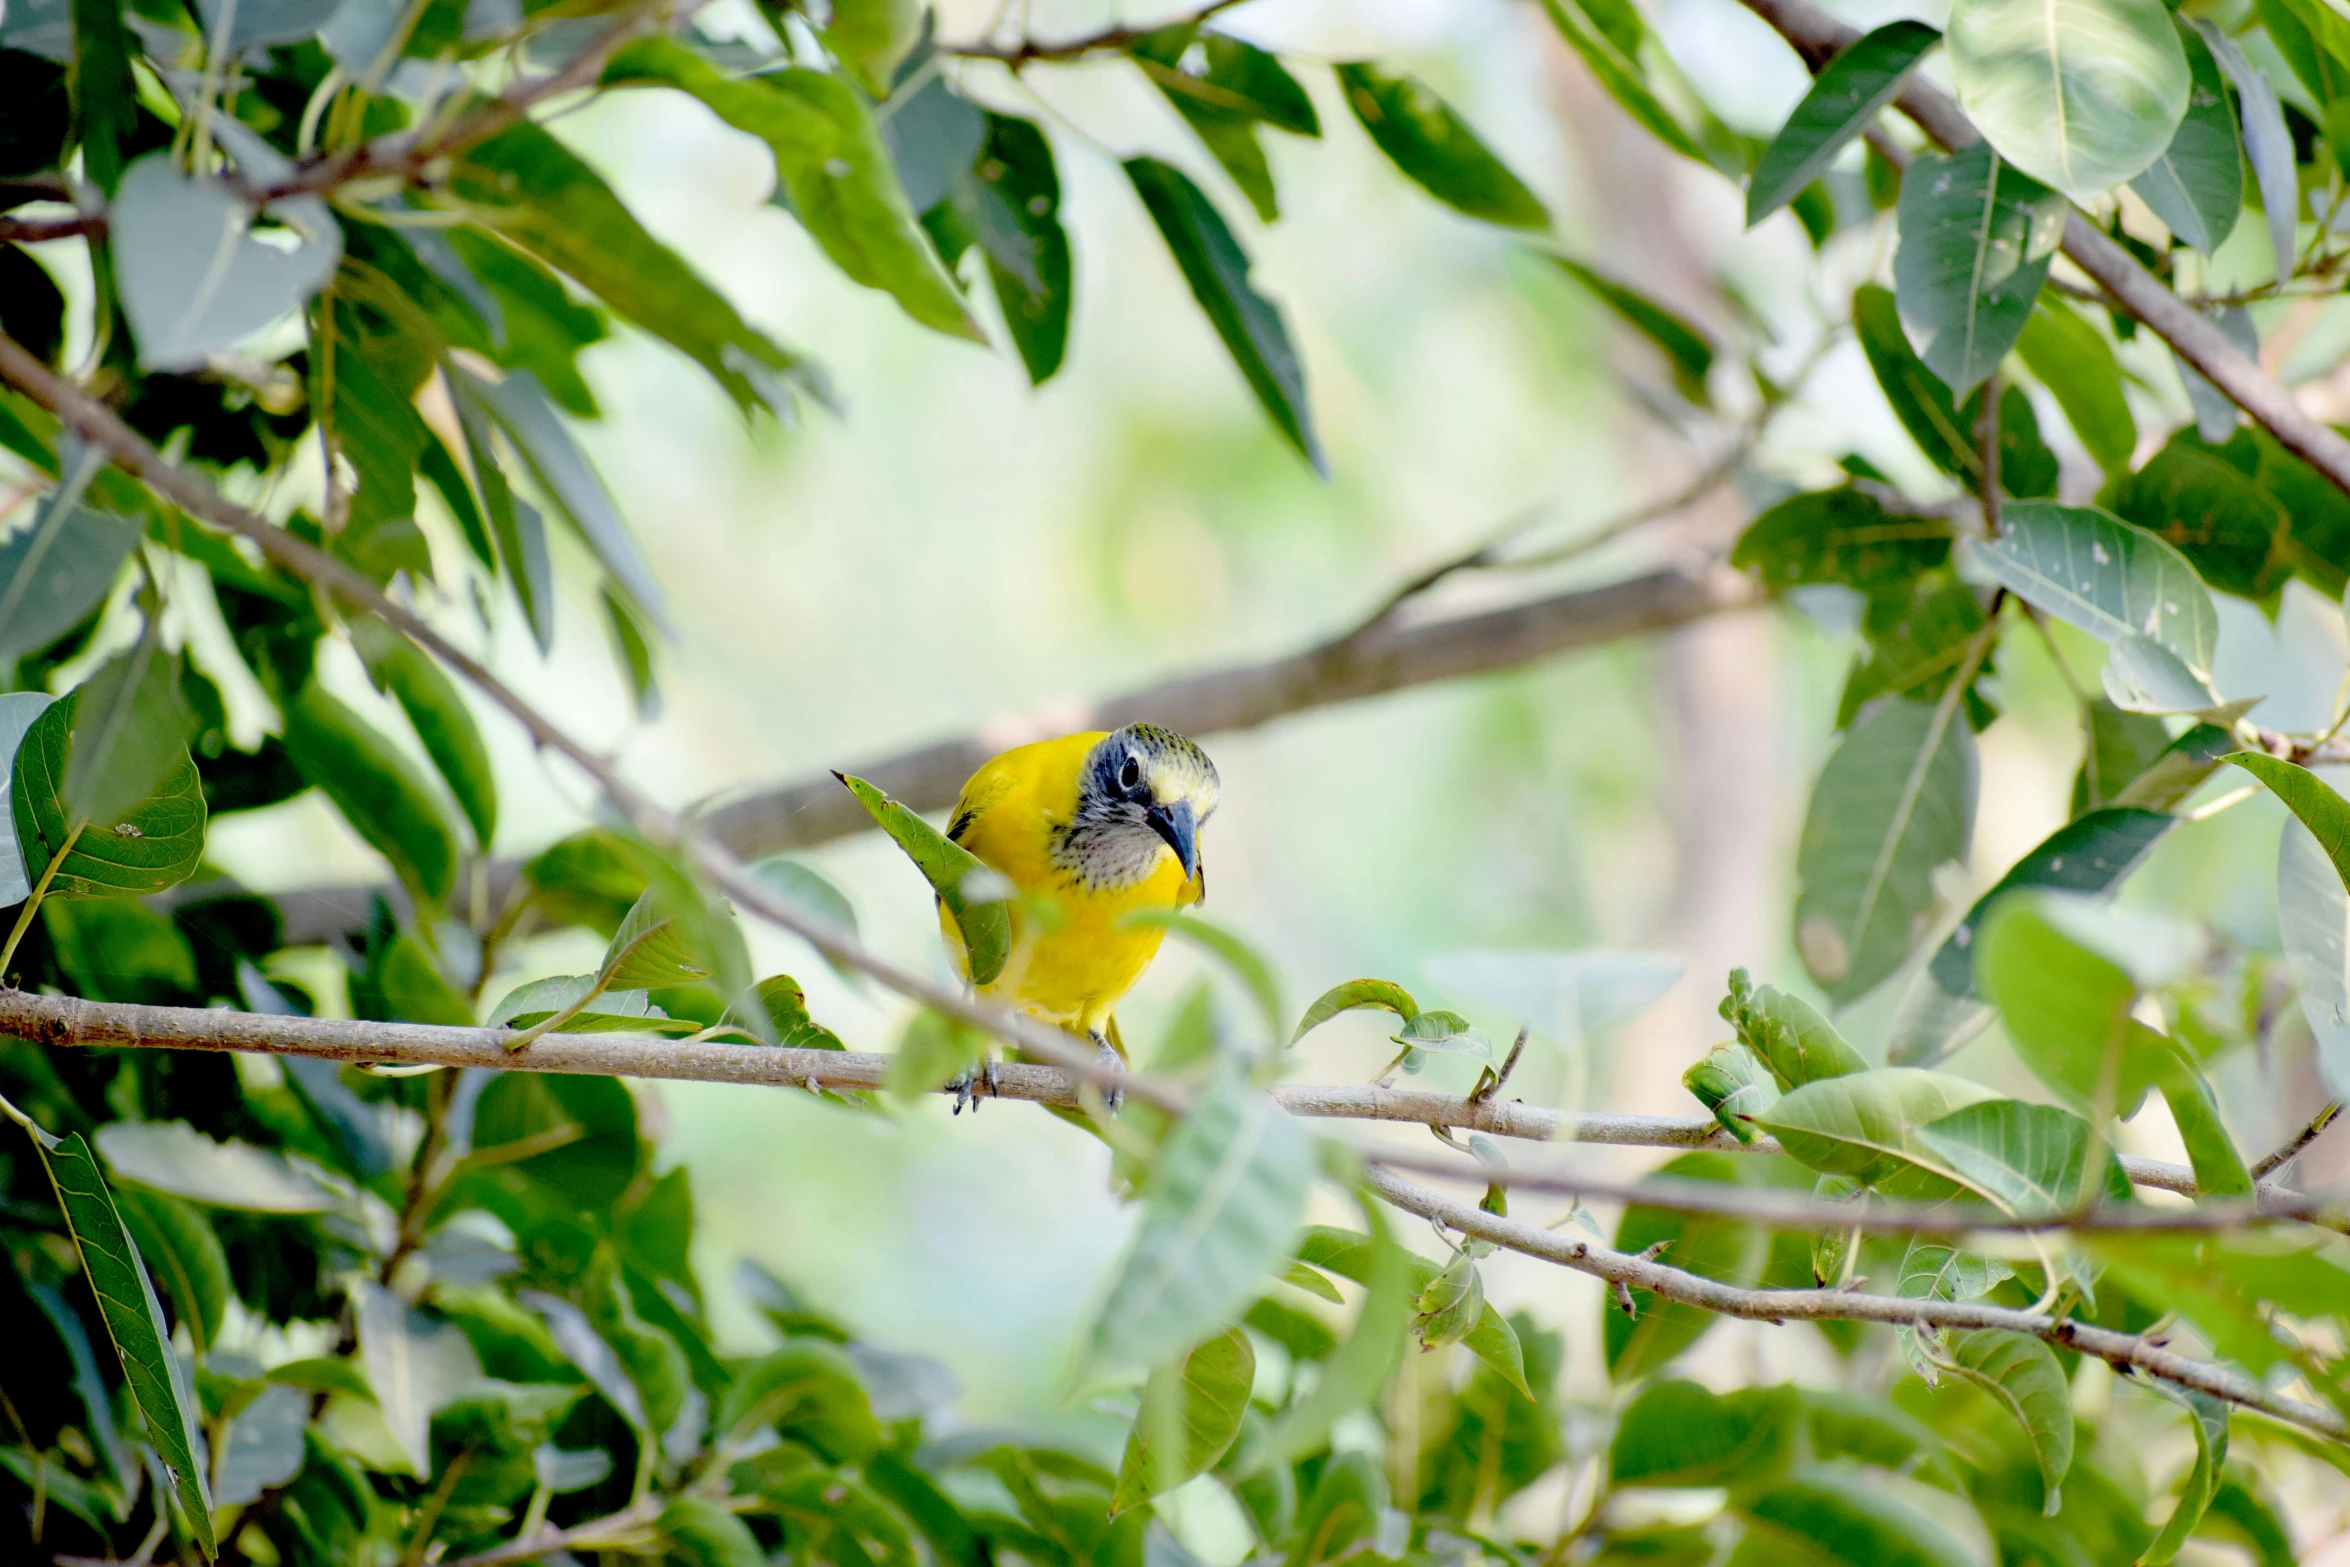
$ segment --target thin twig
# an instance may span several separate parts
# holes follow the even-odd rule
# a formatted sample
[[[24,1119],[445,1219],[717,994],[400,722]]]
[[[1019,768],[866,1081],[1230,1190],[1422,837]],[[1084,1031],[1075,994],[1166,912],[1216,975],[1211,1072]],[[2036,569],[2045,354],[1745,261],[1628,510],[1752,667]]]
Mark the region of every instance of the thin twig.
[[[2266,1177],[2298,1155],[2320,1136],[2339,1115],[2343,1107],[2339,1100],[2330,1101],[2317,1112],[2315,1116],[2288,1141],[2259,1160],[2253,1167],[2251,1173],[2256,1180]]]
[[[1643,1289],[1665,1299],[1735,1317],[1773,1322],[1847,1320],[1963,1329],[1988,1328],[2026,1333],[2264,1413],[2335,1439],[2350,1438],[2350,1424],[2335,1410],[2283,1397],[2244,1376],[2174,1352],[2148,1339],[2075,1321],[1981,1303],[1895,1297],[1830,1289],[1802,1290],[1742,1289],[1658,1262],[1567,1237],[1445,1198],[1374,1168],[1364,1178],[1375,1194],[1397,1207],[1466,1234],[1627,1287]]]
[[[559,1530],[542,1530],[526,1538],[447,1562],[442,1567],[505,1567],[509,1564],[533,1561],[562,1550],[613,1549],[642,1544],[662,1512],[662,1497],[632,1504],[621,1511]]]
[[[1980,496],[1985,539],[1996,540],[2001,532],[2001,416],[1999,377],[1996,367],[1983,383],[1985,402],[1976,431],[1981,469]]]
[[[997,61],[1017,70],[1031,63],[1072,61],[1098,54],[1125,52],[1150,35],[1170,27],[1201,24],[1245,0],[1214,0],[1193,12],[1145,27],[1115,26],[1056,43],[1024,37],[1010,44],[995,44],[982,40],[964,44],[940,44],[936,52],[942,55]]]

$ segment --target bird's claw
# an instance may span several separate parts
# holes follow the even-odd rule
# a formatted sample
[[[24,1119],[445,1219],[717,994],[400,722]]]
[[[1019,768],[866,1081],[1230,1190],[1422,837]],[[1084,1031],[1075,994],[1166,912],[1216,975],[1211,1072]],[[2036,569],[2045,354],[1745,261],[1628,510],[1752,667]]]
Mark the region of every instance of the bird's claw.
[[[989,1059],[977,1068],[965,1072],[950,1080],[945,1086],[954,1096],[954,1114],[959,1115],[966,1107],[975,1112],[982,1094],[982,1083],[985,1096],[1001,1097],[999,1064]]]
[[[1124,1072],[1127,1063],[1104,1035],[1097,1033],[1091,1036],[1096,1047],[1097,1059],[1105,1067],[1115,1072]],[[1114,1115],[1121,1112],[1126,1096],[1122,1083],[1113,1083],[1104,1090],[1104,1104],[1109,1113]]]

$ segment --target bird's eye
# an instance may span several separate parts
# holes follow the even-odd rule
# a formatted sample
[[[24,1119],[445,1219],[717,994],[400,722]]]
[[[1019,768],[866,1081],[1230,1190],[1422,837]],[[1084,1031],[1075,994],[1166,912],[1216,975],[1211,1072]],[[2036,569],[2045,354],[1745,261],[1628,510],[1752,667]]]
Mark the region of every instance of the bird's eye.
[[[1141,782],[1141,770],[1137,759],[1129,757],[1124,763],[1119,775],[1119,783],[1122,788],[1129,791],[1136,789]]]

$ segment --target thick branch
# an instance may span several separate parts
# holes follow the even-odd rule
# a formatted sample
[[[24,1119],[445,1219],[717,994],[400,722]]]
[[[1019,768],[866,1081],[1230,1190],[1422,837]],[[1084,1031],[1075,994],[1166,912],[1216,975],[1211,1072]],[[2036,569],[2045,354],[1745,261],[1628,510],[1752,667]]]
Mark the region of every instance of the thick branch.
[[[711,884],[737,906],[801,937],[826,955],[935,1010],[956,1018],[1106,1089],[1121,1086],[1138,1099],[1178,1109],[1183,1097],[1168,1086],[1103,1064],[1068,1035],[1039,1021],[940,984],[877,956],[837,929],[772,893],[697,824],[690,826],[623,779],[613,766],[533,708],[493,673],[347,564],[229,500],[201,475],[171,463],[108,407],[69,379],[57,374],[8,336],[0,333],[0,376],[18,387],[158,494],[205,522],[248,538],[269,559],[300,579],[391,624],[460,674],[519,723],[540,747],[557,751],[587,775],[630,826],[649,840],[679,849]]]
[[[1953,1329],[1991,1328],[2024,1333],[2257,1410],[2336,1439],[2350,1439],[2350,1426],[2337,1411],[2274,1394],[2249,1378],[2173,1352],[2146,1339],[2073,1320],[1975,1302],[1910,1299],[1836,1290],[1760,1290],[1735,1287],[1642,1257],[1629,1255],[1449,1200],[1375,1168],[1364,1177],[1373,1191],[1391,1204],[1461,1232],[1614,1283],[1647,1290],[1660,1297],[1735,1317],[1779,1323],[1791,1320],[1852,1320]]]
[[[882,1088],[890,1058],[882,1054],[675,1041],[641,1034],[547,1034],[519,1050],[510,1050],[513,1033],[496,1029],[312,1018],[113,1003],[0,989],[0,1032],[54,1046],[155,1048],[292,1054],[366,1065],[437,1065],[853,1091]],[[1380,1121],[1470,1131],[1540,1142],[1773,1153],[1782,1150],[1767,1136],[1741,1145],[1710,1119],[1560,1111],[1511,1102],[1484,1102],[1363,1085],[1284,1085],[1272,1090],[1276,1103],[1299,1118]],[[1009,1062],[999,1068],[1000,1097],[1066,1106],[1080,1102],[1079,1078],[1055,1067]],[[2198,1187],[2185,1165],[2124,1156],[2124,1170],[2136,1184],[2193,1196]],[[2325,1211],[2315,1198],[2264,1184],[2260,1215],[2309,1218]]]
[[[2350,442],[2302,409],[2289,392],[2232,343],[2211,320],[2199,314],[2077,210],[2068,210],[2062,245],[2064,253],[2104,290],[2111,302],[2139,320],[2256,421],[2345,492],[2350,494]],[[1748,8],[1776,29],[1815,72],[1861,34],[1807,0],[1742,0]],[[1952,150],[1982,139],[1958,104],[1932,84],[1913,76],[1896,105],[1937,143]]]

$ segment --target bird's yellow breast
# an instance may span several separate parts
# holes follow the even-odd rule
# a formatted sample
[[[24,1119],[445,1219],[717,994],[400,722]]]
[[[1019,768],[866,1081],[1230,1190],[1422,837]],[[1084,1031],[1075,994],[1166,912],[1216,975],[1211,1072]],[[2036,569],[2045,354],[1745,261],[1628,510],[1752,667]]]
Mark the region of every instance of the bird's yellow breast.
[[[1012,908],[1013,943],[1009,961],[983,993],[1080,1032],[1101,1032],[1113,1008],[1141,975],[1161,946],[1163,930],[1123,924],[1137,910],[1180,908],[1198,900],[1200,887],[1187,879],[1173,852],[1162,848],[1150,872],[1137,882],[1118,888],[1087,888],[1054,860],[1054,844],[1077,810],[1080,773],[1085,757],[1104,734],[1095,731],[1007,750],[980,768],[967,783],[950,822],[950,834],[983,863],[1005,876],[1022,895]],[[959,969],[964,967],[960,936],[951,918],[942,914],[942,925]]]

